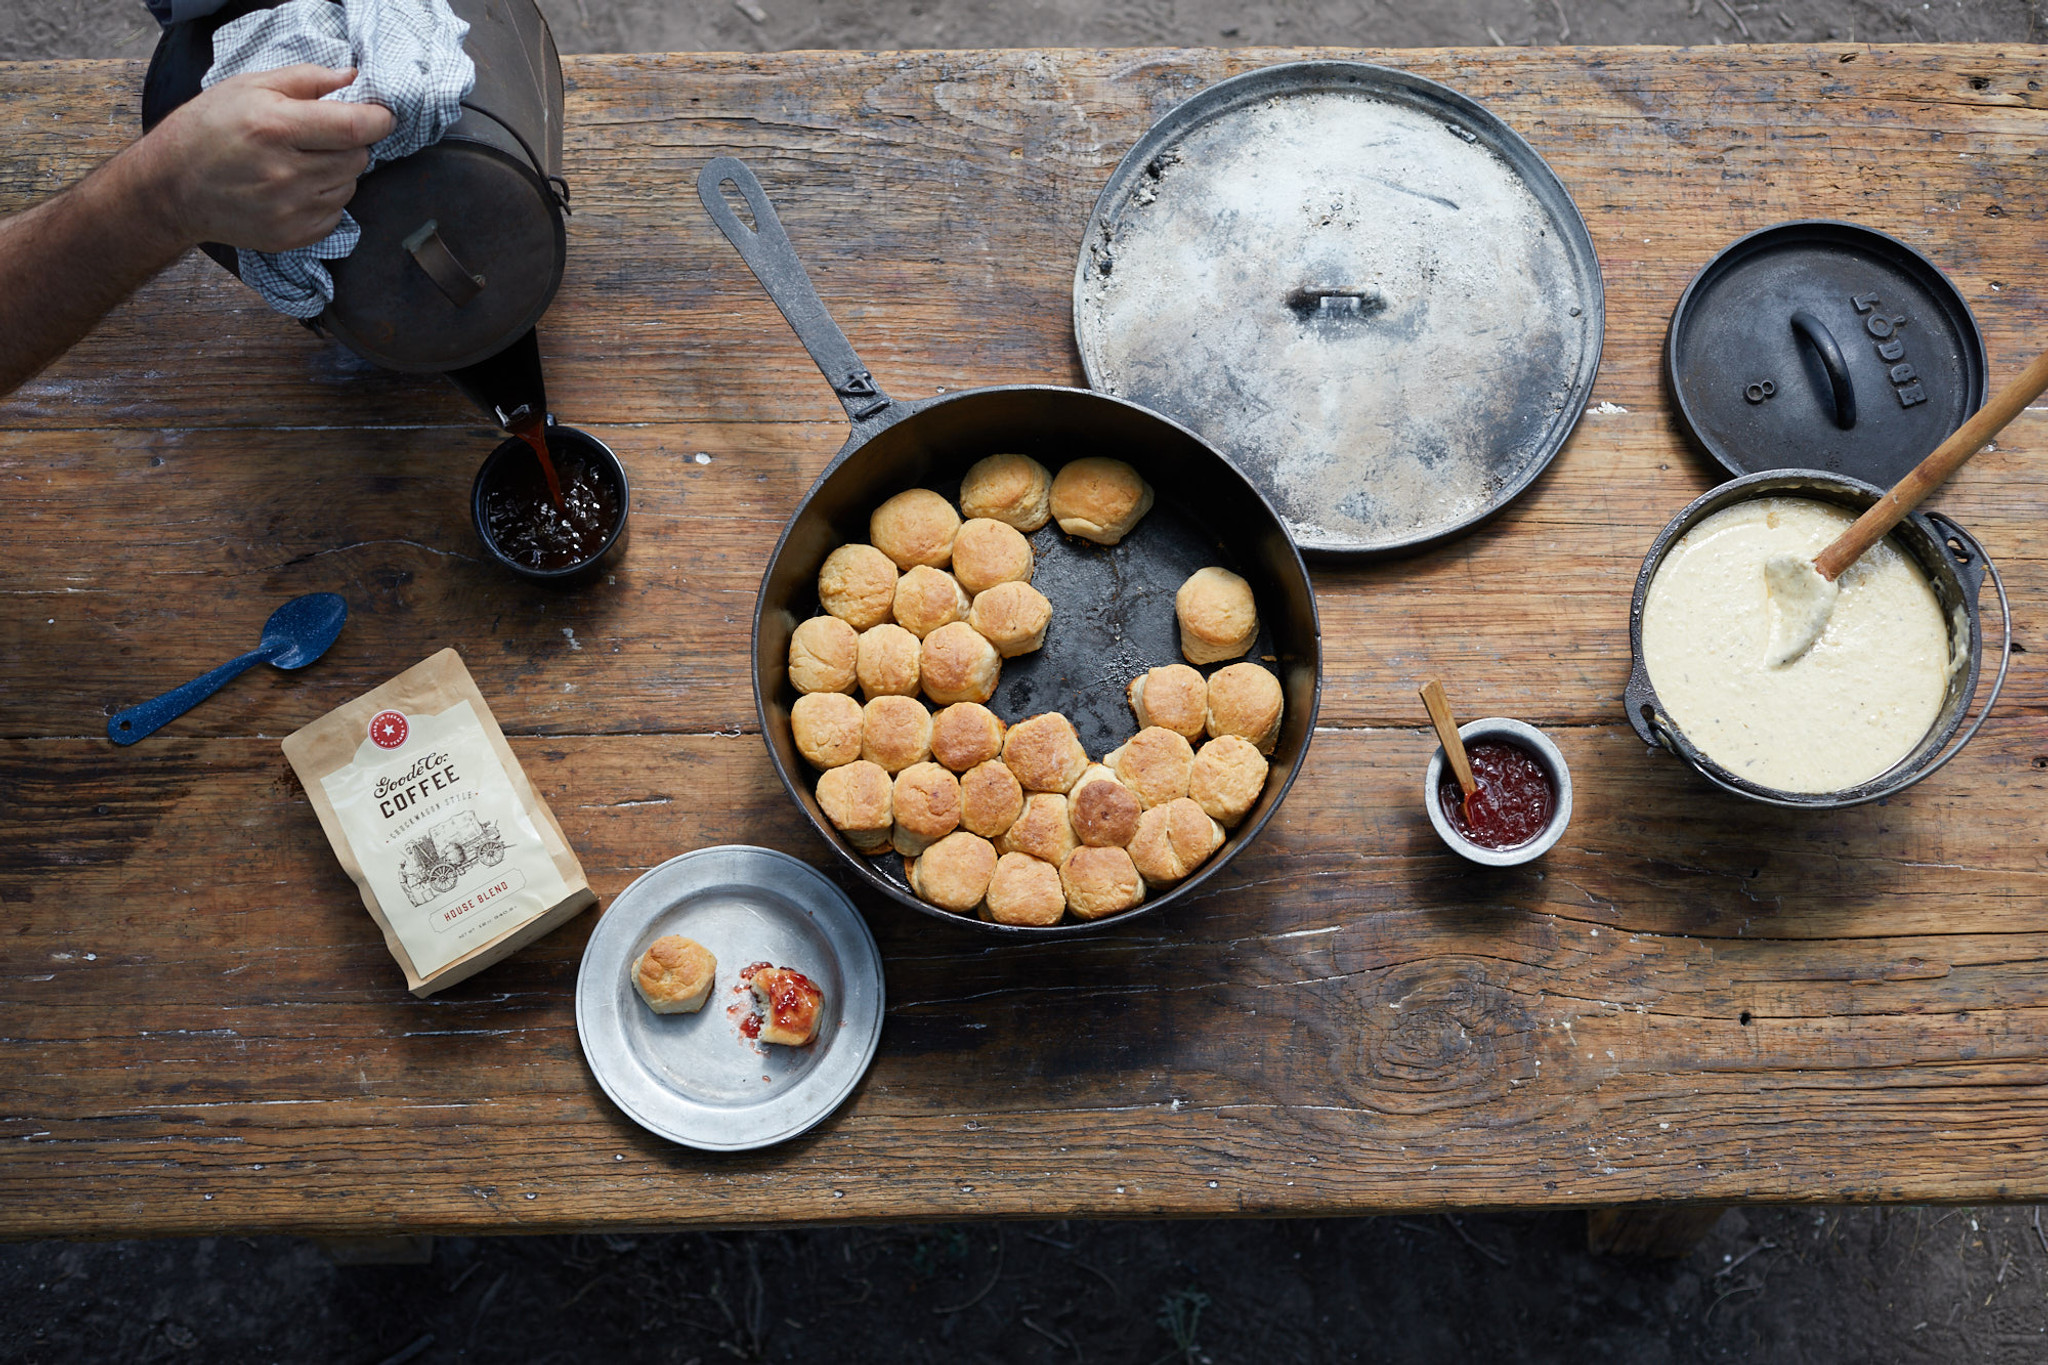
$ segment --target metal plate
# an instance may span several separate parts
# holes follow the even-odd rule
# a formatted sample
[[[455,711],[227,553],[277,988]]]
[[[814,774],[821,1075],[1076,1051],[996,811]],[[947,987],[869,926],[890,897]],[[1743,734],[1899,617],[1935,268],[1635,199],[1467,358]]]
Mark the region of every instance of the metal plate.
[[[845,894],[812,867],[778,851],[750,846],[718,846],[679,855],[646,873],[620,894],[599,921],[585,952],[577,983],[577,1027],[586,1060],[605,1093],[634,1121],[667,1139],[703,1150],[735,1151],[764,1147],[801,1134],[828,1116],[856,1086],[875,1055],[884,1012],[882,959],[866,924]],[[740,969],[759,960],[796,968],[818,984],[825,996],[817,1040],[801,1049],[764,1044],[743,1037],[738,1025],[751,1008],[751,995],[735,993]],[[631,966],[654,939],[675,932],[698,940],[718,958],[717,978],[710,1000],[695,1014],[656,1015],[640,998],[629,977]]]
[[[1170,111],[1123,159],[1096,203],[1074,276],[1076,342],[1091,386],[1155,409],[1189,426],[1235,461],[1281,512],[1302,550],[1355,557],[1409,550],[1446,538],[1493,514],[1528,486],[1560,448],[1584,408],[1597,372],[1604,325],[1604,294],[1596,255],[1574,203],[1548,166],[1518,135],[1472,100],[1418,76],[1358,63],[1322,62],[1276,66],[1221,82]]]
[[[1981,336],[1962,294],[1934,264],[1908,245],[1879,231],[1844,222],[1811,220],[1784,223],[1744,236],[1717,255],[1690,283],[1671,316],[1665,360],[1682,427],[1699,447],[1735,475],[1787,469],[1818,469],[1890,487],[1984,404],[1989,376]]]

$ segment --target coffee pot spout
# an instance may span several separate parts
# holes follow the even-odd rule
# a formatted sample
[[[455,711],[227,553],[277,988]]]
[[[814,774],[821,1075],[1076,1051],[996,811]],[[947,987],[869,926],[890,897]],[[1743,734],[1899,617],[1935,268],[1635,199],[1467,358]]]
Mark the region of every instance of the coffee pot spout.
[[[506,349],[479,363],[445,372],[449,378],[498,425],[509,431],[548,414],[547,394],[535,329],[530,329]]]

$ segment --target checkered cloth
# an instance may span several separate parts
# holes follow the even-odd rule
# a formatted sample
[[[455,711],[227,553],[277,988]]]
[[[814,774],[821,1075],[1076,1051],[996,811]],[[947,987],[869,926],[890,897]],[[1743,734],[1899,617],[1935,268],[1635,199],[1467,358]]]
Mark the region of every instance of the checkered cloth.
[[[202,80],[205,86],[245,73],[305,63],[359,71],[352,84],[324,98],[383,104],[395,117],[393,132],[371,148],[369,168],[407,156],[438,140],[461,115],[460,102],[473,89],[476,68],[462,46],[469,27],[443,0],[292,0],[275,8],[252,13],[221,27],[214,36],[215,63]],[[278,312],[301,319],[317,317],[334,297],[333,281],[323,261],[346,257],[360,241],[360,227],[347,213],[329,237],[311,246],[281,253],[238,250],[240,275]]]

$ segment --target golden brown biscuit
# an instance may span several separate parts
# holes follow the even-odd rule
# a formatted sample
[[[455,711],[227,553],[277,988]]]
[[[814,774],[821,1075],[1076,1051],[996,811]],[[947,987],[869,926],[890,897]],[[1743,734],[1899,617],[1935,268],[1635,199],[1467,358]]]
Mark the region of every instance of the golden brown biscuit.
[[[991,643],[1003,657],[1014,657],[1037,650],[1042,646],[1051,615],[1051,605],[1048,599],[1029,583],[1012,581],[998,584],[975,597],[967,617],[968,623]]]
[[[921,684],[926,696],[941,706],[963,702],[985,703],[993,697],[1000,679],[1001,658],[994,646],[965,622],[958,621],[940,627],[925,638],[921,652]]]
[[[979,703],[963,702],[947,706],[934,717],[931,744],[934,759],[956,772],[963,772],[1000,755],[1006,727],[995,714]]]
[[[1154,491],[1130,464],[1114,459],[1091,457],[1070,461],[1055,475],[1050,494],[1051,513],[1063,533],[1107,545],[1117,544],[1154,504]]]
[[[788,652],[788,677],[799,693],[829,692],[851,693],[856,681],[857,636],[851,626],[834,616],[824,615],[804,621],[793,631]]]
[[[1133,908],[1144,900],[1145,886],[1128,852],[1123,847],[1083,847],[1075,848],[1060,864],[1060,876],[1068,907],[1078,918],[1092,920]]]
[[[1189,796],[1211,817],[1227,826],[1235,826],[1259,799],[1268,776],[1268,761],[1249,740],[1237,735],[1225,735],[1208,741],[1197,753],[1190,773]]]
[[[1037,715],[1011,726],[1006,735],[1003,748],[1003,761],[1011,768],[1027,791],[1066,793],[1089,765],[1087,756],[1070,721],[1062,714],[1055,712]]]
[[[893,794],[894,822],[890,846],[907,857],[920,856],[930,845],[958,827],[961,813],[961,788],[955,775],[936,763],[921,762],[905,769],[896,776]]]
[[[747,980],[755,997],[761,1021],[757,1037],[762,1042],[790,1046],[802,1046],[815,1038],[822,1012],[823,991],[802,973],[786,967],[763,966],[756,969]]]
[[[856,849],[872,853],[886,846],[893,826],[893,784],[888,773],[878,765],[865,759],[827,770],[821,777],[816,788],[817,801],[829,820]]]
[[[863,631],[890,619],[898,575],[896,564],[872,545],[854,543],[840,546],[828,556],[818,575],[819,600],[826,612],[845,621],[857,631]]]
[[[1179,587],[1175,601],[1182,653],[1193,664],[1207,664],[1245,655],[1257,638],[1259,626],[1254,598],[1249,583],[1233,572],[1214,566],[1200,569]]]
[[[920,690],[921,672],[921,647],[919,638],[899,625],[887,622],[861,632],[857,639],[856,677],[864,696],[870,700],[883,695],[916,696]]]
[[[1122,747],[1108,755],[1105,760],[1121,781],[1133,791],[1147,809],[1187,795],[1189,778],[1193,762],[1193,751],[1186,737],[1163,727],[1153,726],[1142,730]]]
[[[1209,679],[1205,729],[1210,736],[1239,735],[1251,741],[1263,755],[1270,755],[1275,747],[1284,709],[1284,695],[1278,678],[1262,666],[1250,662],[1231,665],[1212,674]]]
[[[1000,454],[981,459],[967,471],[961,486],[960,508],[965,517],[998,520],[1028,535],[1045,525],[1051,516],[1049,501],[1053,476],[1043,466],[1026,455]]]
[[[928,489],[910,489],[887,500],[872,513],[870,524],[870,541],[903,571],[919,565],[943,569],[950,561],[953,541],[960,524],[959,516],[944,498]]]
[[[914,892],[926,900],[956,913],[969,913],[981,904],[997,862],[997,853],[988,840],[965,831],[956,831],[933,844],[907,868],[907,877]]]
[[[1080,844],[1071,825],[1067,797],[1056,793],[1036,793],[1026,797],[1022,812],[997,841],[998,851],[1026,853],[1056,865]]]
[[[969,595],[978,594],[999,583],[1030,580],[1034,565],[1033,549],[1022,533],[1002,521],[986,518],[976,518],[964,522],[954,540],[952,573]]]
[[[975,766],[961,776],[961,827],[991,840],[1006,833],[1022,813],[1025,795],[1013,773],[1001,761],[992,759]]]
[[[860,757],[863,728],[863,716],[860,704],[845,693],[808,693],[797,699],[790,712],[793,739],[799,751],[809,763],[822,770],[853,762]]]
[[[655,940],[637,959],[633,972],[633,981],[643,1000],[657,1013],[693,1013],[702,1008],[715,980],[716,960],[713,954],[696,941],[679,935],[666,935]]]
[[[1128,845],[1136,833],[1143,808],[1137,795],[1115,779],[1106,777],[1093,778],[1085,774],[1069,795],[1070,819],[1078,839],[1084,846],[1121,847]]]
[[[1007,853],[999,857],[985,894],[984,917],[992,922],[1017,925],[1046,926],[1057,923],[1066,909],[1065,895],[1058,868],[1052,864],[1023,853]]]
[[[1158,726],[1177,732],[1192,741],[1203,736],[1206,717],[1207,683],[1199,672],[1185,664],[1173,664],[1155,668],[1132,680],[1127,689],[1127,699],[1141,727]]]
[[[930,758],[931,716],[917,698],[885,695],[869,701],[863,709],[862,758],[879,766],[892,775]]]
[[[920,639],[945,624],[966,619],[971,601],[964,589],[950,573],[925,566],[915,566],[898,579],[893,606],[896,623]]]
[[[1134,864],[1147,885],[1155,888],[1174,884],[1192,873],[1221,846],[1225,836],[1222,827],[1190,798],[1180,798],[1145,811],[1128,849]]]

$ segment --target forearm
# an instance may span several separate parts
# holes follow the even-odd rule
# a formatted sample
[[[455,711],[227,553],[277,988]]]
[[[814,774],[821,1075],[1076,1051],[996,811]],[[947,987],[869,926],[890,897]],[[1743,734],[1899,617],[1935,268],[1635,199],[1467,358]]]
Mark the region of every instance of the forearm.
[[[180,214],[146,139],[127,148],[79,182],[33,208],[0,221],[0,395],[13,391],[77,342],[123,298],[179,258],[193,243],[179,231]]]

